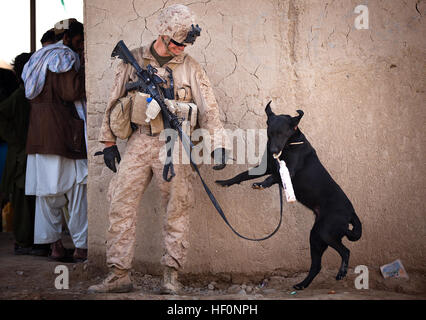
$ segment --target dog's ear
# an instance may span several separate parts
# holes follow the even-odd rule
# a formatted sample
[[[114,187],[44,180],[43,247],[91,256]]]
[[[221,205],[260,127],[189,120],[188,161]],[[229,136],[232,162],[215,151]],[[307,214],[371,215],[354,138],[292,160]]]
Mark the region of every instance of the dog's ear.
[[[272,112],[271,107],[270,105],[272,101],[269,101],[265,109],[266,115],[267,113],[268,118],[274,115],[276,115]]]
[[[292,117],[292,121],[294,126],[295,126],[295,130],[296,129],[300,121],[304,114],[305,113],[301,110],[297,110],[298,116]]]

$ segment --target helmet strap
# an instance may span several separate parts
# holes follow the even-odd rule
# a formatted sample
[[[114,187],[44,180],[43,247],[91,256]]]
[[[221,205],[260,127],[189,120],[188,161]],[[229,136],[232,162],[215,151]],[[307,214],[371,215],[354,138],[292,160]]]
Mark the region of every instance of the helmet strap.
[[[164,36],[160,36],[160,37],[162,41],[165,46],[166,52],[172,56],[172,57],[176,57],[176,54],[172,53],[169,49],[168,47],[170,43],[170,39],[166,41],[163,37]]]

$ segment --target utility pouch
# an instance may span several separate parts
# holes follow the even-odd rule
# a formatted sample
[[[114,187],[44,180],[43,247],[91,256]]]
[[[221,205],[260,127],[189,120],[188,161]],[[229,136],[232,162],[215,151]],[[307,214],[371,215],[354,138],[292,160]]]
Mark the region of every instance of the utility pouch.
[[[147,99],[150,95],[143,93],[139,92],[135,95],[131,113],[131,122],[138,125],[147,126],[148,122],[151,128],[151,134],[154,135],[161,133],[164,128],[163,120],[161,112],[153,119],[147,122],[147,117],[146,113],[148,104]]]
[[[155,119],[151,120],[150,122],[151,130],[151,134],[154,135],[161,133],[164,129],[164,125],[163,120],[162,113],[160,112]]]
[[[128,95],[117,100],[117,101],[111,109],[110,116],[110,127],[113,134],[120,139],[125,140],[129,138],[132,133],[131,120],[131,111],[134,98],[134,94],[128,94]]]
[[[132,122],[139,125],[146,125],[146,121],[145,123],[146,118],[147,100],[146,100],[149,96],[148,94],[137,92],[135,96],[133,105],[131,111],[131,122]]]

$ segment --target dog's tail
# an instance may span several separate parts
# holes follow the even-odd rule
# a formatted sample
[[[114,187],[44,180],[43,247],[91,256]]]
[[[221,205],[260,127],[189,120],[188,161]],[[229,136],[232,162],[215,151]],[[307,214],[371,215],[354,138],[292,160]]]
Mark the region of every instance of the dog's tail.
[[[356,241],[360,239],[362,234],[362,226],[360,221],[358,217],[354,211],[351,219],[350,222],[352,224],[353,228],[352,230],[347,230],[346,234],[347,238],[351,241]]]

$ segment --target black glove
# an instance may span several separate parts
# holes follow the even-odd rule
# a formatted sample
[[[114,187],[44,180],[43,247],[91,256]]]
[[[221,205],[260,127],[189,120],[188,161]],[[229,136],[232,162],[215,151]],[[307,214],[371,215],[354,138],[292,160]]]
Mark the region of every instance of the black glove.
[[[214,159],[214,164],[217,164],[212,168],[215,170],[221,170],[225,168],[226,164],[227,157],[226,150],[223,148],[216,148],[211,154],[211,155]]]
[[[117,172],[115,162],[116,159],[119,164],[121,160],[120,154],[116,145],[114,145],[103,149],[103,151],[99,151],[94,154],[96,156],[104,154],[104,161],[107,167],[113,171],[114,173]]]

